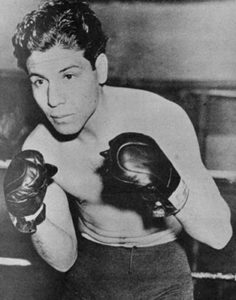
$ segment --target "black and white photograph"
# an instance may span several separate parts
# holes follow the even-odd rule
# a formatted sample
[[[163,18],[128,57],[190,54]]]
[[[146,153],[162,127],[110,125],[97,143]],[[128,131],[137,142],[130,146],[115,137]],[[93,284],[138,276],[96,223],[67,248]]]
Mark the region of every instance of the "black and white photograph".
[[[236,0],[103,0],[0,0],[0,300],[236,300],[236,242],[235,238],[236,220]]]

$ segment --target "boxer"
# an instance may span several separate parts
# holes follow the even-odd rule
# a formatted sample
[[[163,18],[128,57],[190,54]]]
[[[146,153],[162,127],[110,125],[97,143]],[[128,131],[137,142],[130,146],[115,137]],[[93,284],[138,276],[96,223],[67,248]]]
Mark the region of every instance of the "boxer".
[[[25,70],[30,80],[35,101],[46,116],[47,122],[40,123],[27,138],[20,152],[13,160],[6,175],[4,186],[6,202],[13,225],[21,232],[31,234],[32,241],[40,256],[55,269],[65,273],[65,299],[193,299],[191,275],[186,255],[178,241],[179,231],[184,230],[195,239],[217,249],[223,248],[231,237],[230,210],[202,162],[194,129],[186,113],[177,105],[155,94],[141,90],[107,86],[108,61],[105,52],[107,39],[95,14],[85,1],[67,0],[46,1],[36,10],[28,14],[18,26],[13,39],[14,51],[19,67]]]

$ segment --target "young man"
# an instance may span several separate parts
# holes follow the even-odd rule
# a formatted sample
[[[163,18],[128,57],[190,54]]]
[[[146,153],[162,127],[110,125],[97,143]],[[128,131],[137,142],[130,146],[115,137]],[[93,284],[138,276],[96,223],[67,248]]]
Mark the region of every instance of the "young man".
[[[45,2],[39,9],[28,14],[18,26],[13,39],[18,65],[26,71],[30,79],[35,100],[46,116],[48,123],[38,125],[25,141],[22,152],[13,159],[5,178],[4,187],[7,206],[13,223],[20,232],[32,233],[32,241],[37,251],[52,267],[67,274],[64,299],[193,299],[191,277],[185,253],[177,241],[177,235],[182,228],[195,239],[217,249],[223,248],[231,238],[230,211],[209,174],[201,162],[198,144],[193,128],[185,112],[177,105],[157,95],[144,91],[106,86],[108,64],[105,52],[106,40],[99,21],[85,2],[73,0],[56,0]],[[79,210],[73,224],[69,204],[74,203]]]

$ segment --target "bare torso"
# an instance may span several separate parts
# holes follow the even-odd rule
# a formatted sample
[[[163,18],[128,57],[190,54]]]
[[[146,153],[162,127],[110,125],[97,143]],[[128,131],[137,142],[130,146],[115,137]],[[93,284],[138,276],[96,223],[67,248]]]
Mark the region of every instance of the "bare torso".
[[[58,168],[58,172],[55,177],[55,181],[63,190],[72,195],[78,200],[76,202],[79,207],[81,218],[78,220],[81,231],[86,237],[101,243],[116,245],[138,245],[143,246],[163,243],[175,239],[177,233],[181,227],[177,220],[173,217],[167,218],[160,228],[155,222],[147,228],[144,224],[142,216],[137,212],[128,209],[122,210],[104,202],[102,195],[103,183],[100,175],[98,171],[103,163],[103,158],[99,153],[109,148],[108,142],[117,135],[123,132],[139,132],[150,134],[152,129],[152,124],[147,122],[146,114],[152,112],[152,101],[144,105],[140,103],[149,95],[145,92],[108,87],[104,87],[104,92],[109,100],[109,104],[107,108],[107,113],[101,121],[104,122],[102,130],[103,134],[96,136],[85,130],[80,133],[79,138],[71,141],[60,142],[51,136],[45,127],[40,127],[36,130],[42,138],[42,143],[38,145],[38,150],[42,152],[46,161],[55,164]],[[154,126],[158,126],[158,121],[157,119]],[[160,104],[163,101],[160,97]]]

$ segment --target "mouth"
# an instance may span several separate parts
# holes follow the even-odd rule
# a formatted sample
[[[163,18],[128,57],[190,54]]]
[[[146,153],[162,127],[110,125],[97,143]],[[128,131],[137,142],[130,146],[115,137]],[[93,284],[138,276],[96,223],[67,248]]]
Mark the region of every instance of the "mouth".
[[[55,123],[61,123],[69,121],[70,119],[73,115],[74,114],[65,114],[61,115],[52,115],[50,116],[53,120]]]

